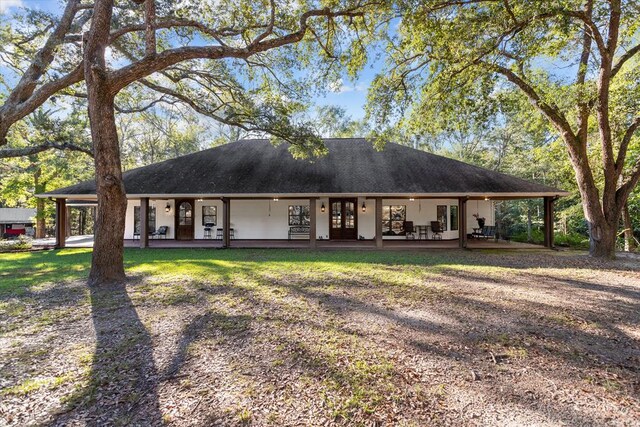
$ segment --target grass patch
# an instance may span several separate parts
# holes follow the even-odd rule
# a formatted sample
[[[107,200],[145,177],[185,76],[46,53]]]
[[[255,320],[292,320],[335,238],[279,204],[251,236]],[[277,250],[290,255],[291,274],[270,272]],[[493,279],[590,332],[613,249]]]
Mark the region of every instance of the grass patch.
[[[45,388],[49,390],[53,390],[66,383],[70,382],[73,378],[73,376],[69,374],[64,374],[56,377],[38,378],[30,378],[17,385],[5,388],[1,393],[2,395],[9,396],[25,396],[35,391]]]
[[[375,269],[375,275],[380,283],[402,284],[425,275],[424,267],[454,268],[469,265],[469,261],[452,259],[451,253],[446,251],[409,253],[398,251],[305,251],[285,249],[254,250],[244,249],[219,250],[203,249],[146,249],[126,248],[125,253],[125,267],[128,274],[154,277],[158,282],[172,282],[181,277],[212,283],[217,281],[234,282],[258,273],[263,276],[278,280],[289,276],[294,272],[304,272],[299,277],[301,284],[310,278],[322,277],[328,274],[340,285],[340,281],[353,278],[353,270],[372,273],[371,268]],[[0,254],[0,294],[9,292],[14,293],[48,283],[57,283],[86,278],[90,269],[91,249],[65,249],[45,251]]]

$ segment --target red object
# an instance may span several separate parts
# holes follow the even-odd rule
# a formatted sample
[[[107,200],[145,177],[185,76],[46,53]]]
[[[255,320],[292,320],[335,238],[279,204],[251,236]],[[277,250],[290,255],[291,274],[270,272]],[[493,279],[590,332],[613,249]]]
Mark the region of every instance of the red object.
[[[17,236],[22,235],[26,233],[26,229],[24,228],[20,229],[7,229],[5,230],[5,234],[8,236]]]

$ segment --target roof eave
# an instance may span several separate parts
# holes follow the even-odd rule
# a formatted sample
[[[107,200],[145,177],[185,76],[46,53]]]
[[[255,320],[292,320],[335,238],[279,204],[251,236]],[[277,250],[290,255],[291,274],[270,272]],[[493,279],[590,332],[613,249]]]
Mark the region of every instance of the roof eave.
[[[188,193],[164,194],[159,193],[155,194],[127,194],[128,199],[150,198],[157,199],[196,198],[234,198],[238,199],[247,198],[265,198],[278,197],[282,198],[337,197],[355,197],[374,198],[378,197],[387,198],[457,198],[461,197],[494,199],[509,198],[565,197],[570,195],[571,193],[564,191],[558,190],[556,191],[532,192],[462,192],[440,193],[223,193],[202,193],[198,194]],[[84,200],[96,200],[97,196],[94,194],[37,194],[36,197],[41,198],[54,198]]]

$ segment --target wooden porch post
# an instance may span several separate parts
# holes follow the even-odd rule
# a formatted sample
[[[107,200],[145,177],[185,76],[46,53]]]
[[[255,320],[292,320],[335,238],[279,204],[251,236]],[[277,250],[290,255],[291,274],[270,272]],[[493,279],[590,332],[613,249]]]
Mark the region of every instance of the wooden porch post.
[[[66,199],[57,198],[56,201],[56,237],[55,248],[60,249],[64,248],[66,245],[66,230],[65,230],[67,221],[66,218],[67,209],[66,208]]]
[[[148,225],[149,213],[149,197],[145,197],[140,199],[140,248],[148,248],[148,235],[149,229]]]
[[[458,211],[459,217],[459,248],[466,248],[467,246],[467,201],[468,197],[461,197],[458,199],[459,203],[459,213]]]
[[[548,248],[554,248],[554,205],[555,197],[544,197],[544,246]]]
[[[316,198],[309,198],[310,224],[310,229],[309,233],[310,243],[310,248],[315,249],[317,245],[316,239],[317,235],[317,227],[316,202]]]
[[[230,247],[230,198],[222,198],[223,206],[223,247],[226,248]]]
[[[64,214],[65,220],[65,229],[66,237],[70,237],[71,235],[71,215],[70,206],[67,206],[65,201],[65,216]]]
[[[382,198],[377,197],[379,198],[375,198],[375,232],[376,248],[383,248],[382,229]]]

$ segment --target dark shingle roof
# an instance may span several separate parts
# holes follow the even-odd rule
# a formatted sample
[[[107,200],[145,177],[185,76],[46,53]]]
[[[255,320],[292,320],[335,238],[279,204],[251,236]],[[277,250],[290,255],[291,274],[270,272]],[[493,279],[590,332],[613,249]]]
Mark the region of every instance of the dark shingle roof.
[[[389,143],[379,152],[366,139],[326,139],[329,154],[313,161],[294,159],[288,151],[288,144],[274,146],[267,140],[243,140],[128,171],[124,173],[125,188],[129,195],[191,195],[292,194],[461,194],[526,193],[564,194],[563,191],[397,144]],[[44,195],[95,195],[95,181],[86,181],[76,185],[49,192]]]

